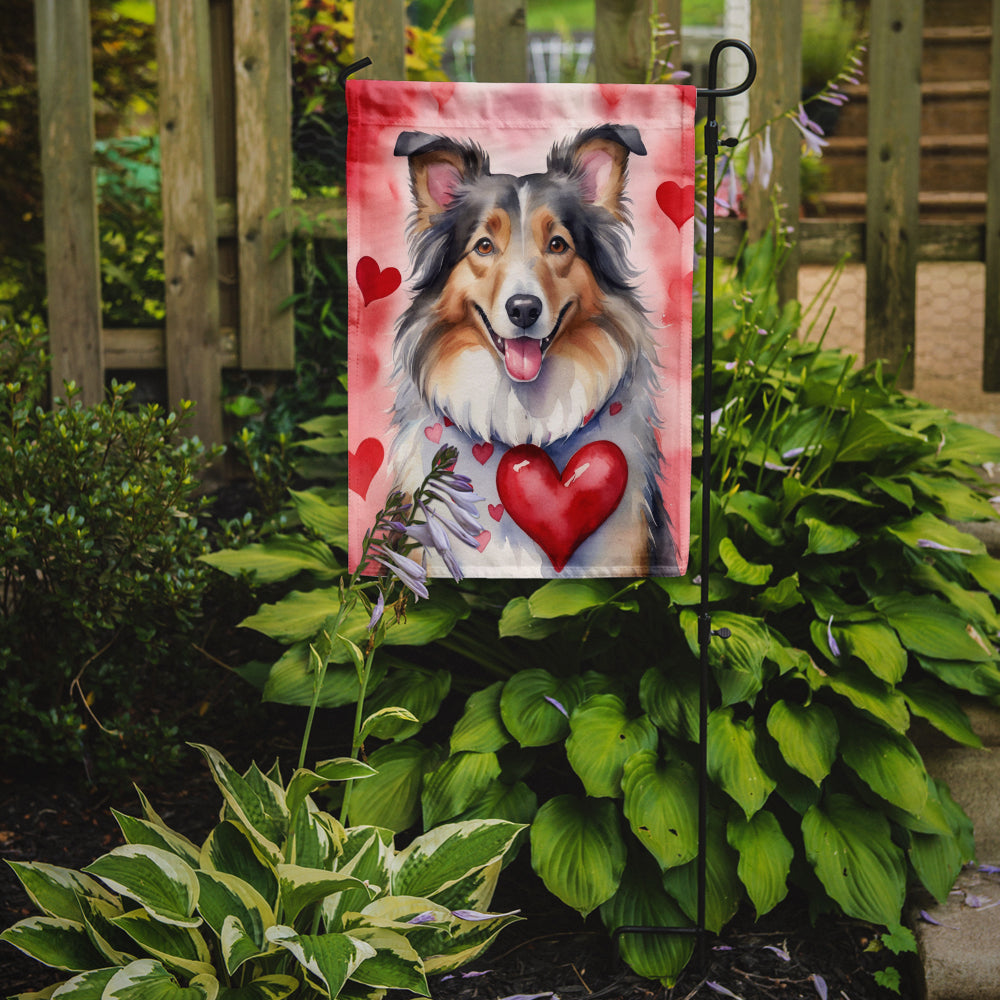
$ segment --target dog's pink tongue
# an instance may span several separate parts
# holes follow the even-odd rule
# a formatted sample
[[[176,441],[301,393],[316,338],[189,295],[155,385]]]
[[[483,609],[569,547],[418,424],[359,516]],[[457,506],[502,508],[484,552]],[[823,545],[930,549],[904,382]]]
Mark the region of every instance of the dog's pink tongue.
[[[529,337],[522,337],[506,340],[504,354],[505,364],[509,375],[516,380],[529,381],[536,377],[541,367],[542,355],[540,341]]]

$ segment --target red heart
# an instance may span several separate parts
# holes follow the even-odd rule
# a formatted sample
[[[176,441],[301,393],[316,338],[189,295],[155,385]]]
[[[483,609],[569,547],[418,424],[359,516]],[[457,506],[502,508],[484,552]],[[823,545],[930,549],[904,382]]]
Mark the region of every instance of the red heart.
[[[507,451],[500,460],[496,480],[499,498],[516,524],[543,549],[557,573],[561,571],[580,544],[600,527],[617,507],[624,493],[628,477],[627,460],[619,447],[610,441],[589,442],[579,449],[567,463],[561,475],[546,452],[534,445],[519,445]]]
[[[660,208],[671,220],[679,230],[694,214],[694,195],[695,189],[693,185],[689,185],[682,187],[674,182],[670,181],[660,184],[656,191],[656,199]]]
[[[436,423],[432,426],[428,426],[424,430],[425,437],[433,443],[439,443],[440,441],[443,429],[441,423]]]
[[[481,464],[485,464],[493,454],[494,448],[493,444],[488,442],[473,445],[472,452],[475,459]]]
[[[376,438],[366,438],[359,445],[356,452],[349,452],[348,481],[349,489],[365,499],[371,482],[382,463],[384,455],[384,449],[380,440]]]
[[[609,412],[612,416],[616,415],[621,411],[623,407],[621,402],[616,401],[611,404],[609,408]]]
[[[499,522],[503,516],[504,510],[503,504],[488,504],[488,511],[490,515],[495,521]]]
[[[373,257],[365,256],[358,261],[356,268],[356,279],[366,306],[376,300],[386,297],[394,292],[399,286],[401,282],[400,272],[393,266],[382,270]]]

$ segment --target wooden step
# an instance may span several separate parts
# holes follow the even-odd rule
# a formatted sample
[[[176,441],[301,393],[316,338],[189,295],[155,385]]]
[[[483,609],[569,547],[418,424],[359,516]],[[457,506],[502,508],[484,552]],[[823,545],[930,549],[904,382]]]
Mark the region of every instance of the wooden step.
[[[986,192],[919,192],[919,211],[921,219],[930,220],[947,219],[951,221],[959,221],[981,223],[985,217],[986,201]],[[825,217],[862,220],[866,217],[867,197],[863,191],[848,192],[830,192],[817,196],[815,200]]]
[[[926,83],[962,80],[988,80],[990,75],[990,50],[992,31],[989,25],[964,26],[942,26],[926,28],[923,34],[923,51],[921,67],[921,78]]]

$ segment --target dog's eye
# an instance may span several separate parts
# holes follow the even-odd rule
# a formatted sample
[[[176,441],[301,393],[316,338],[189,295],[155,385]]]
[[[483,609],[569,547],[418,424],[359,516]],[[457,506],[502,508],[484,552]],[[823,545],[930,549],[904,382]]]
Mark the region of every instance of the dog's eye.
[[[569,246],[565,239],[559,236],[555,236],[549,241],[548,248],[549,252],[556,254],[562,254],[569,250]]]
[[[482,256],[490,255],[494,250],[494,243],[488,238],[483,237],[477,242],[474,248],[476,253]]]

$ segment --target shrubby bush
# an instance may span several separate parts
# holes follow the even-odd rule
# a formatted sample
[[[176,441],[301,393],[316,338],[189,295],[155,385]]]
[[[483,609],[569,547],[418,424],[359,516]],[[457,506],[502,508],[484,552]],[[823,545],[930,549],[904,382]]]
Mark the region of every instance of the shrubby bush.
[[[109,775],[145,758],[147,766],[177,753],[175,728],[157,712],[156,693],[191,665],[188,638],[196,626],[208,578],[197,558],[207,550],[206,531],[197,520],[206,502],[195,499],[199,476],[211,453],[184,432],[189,406],[169,415],[156,406],[130,407],[131,386],[113,384],[104,403],[84,407],[74,386],[66,385],[66,398],[43,408],[47,374],[41,323],[0,323],[0,667],[0,741],[5,759],[63,764],[83,759],[92,775]]]

